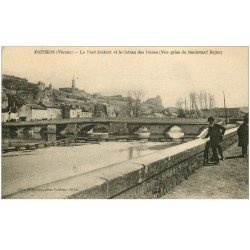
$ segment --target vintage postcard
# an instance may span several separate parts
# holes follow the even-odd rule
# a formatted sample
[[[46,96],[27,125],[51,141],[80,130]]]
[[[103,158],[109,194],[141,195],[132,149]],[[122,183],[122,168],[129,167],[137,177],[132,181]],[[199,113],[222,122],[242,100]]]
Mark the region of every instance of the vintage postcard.
[[[2,47],[2,92],[2,119],[2,198],[7,199],[180,199],[249,199],[248,160],[248,79],[249,47]]]

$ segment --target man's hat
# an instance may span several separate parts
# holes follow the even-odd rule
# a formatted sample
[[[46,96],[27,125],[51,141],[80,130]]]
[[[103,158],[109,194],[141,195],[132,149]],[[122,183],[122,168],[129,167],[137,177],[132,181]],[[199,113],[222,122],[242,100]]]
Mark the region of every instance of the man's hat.
[[[215,119],[213,117],[209,117],[207,121],[209,122],[210,121],[214,122]]]

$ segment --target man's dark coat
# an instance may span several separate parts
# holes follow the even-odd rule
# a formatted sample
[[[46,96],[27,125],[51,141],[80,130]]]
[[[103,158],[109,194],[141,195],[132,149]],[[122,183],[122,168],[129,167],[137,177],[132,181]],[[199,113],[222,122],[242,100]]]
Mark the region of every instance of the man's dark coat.
[[[237,130],[239,141],[238,146],[243,147],[243,146],[247,146],[248,144],[248,124],[244,123],[237,129],[239,130]]]
[[[210,142],[212,146],[216,146],[220,144],[222,140],[222,136],[224,135],[226,129],[222,126],[218,124],[214,124],[213,126],[209,126],[208,130],[208,134],[207,134],[206,138],[210,137]]]

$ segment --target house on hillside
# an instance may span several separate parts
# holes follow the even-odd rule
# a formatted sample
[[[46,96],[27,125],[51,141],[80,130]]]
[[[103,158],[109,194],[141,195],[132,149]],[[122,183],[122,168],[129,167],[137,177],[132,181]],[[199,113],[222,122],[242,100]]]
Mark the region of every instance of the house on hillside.
[[[95,105],[95,116],[98,117],[106,117],[104,116],[112,117],[116,117],[117,115],[114,107],[106,103],[102,103],[100,102]]]
[[[80,108],[76,108],[71,106],[67,106],[63,108],[63,112],[62,114],[63,118],[78,118],[82,117],[82,109]]]
[[[9,113],[9,121],[11,122],[15,122],[19,121],[19,114],[16,112],[13,112]]]
[[[11,110],[8,108],[3,109],[2,107],[2,114],[1,112],[2,116],[1,115],[2,119],[2,122],[15,122],[19,121],[19,114],[15,111],[17,110]]]
[[[0,121],[5,122],[9,121],[9,113],[2,110],[1,115],[2,120]]]
[[[166,116],[162,113],[155,112],[154,115],[155,118],[164,118]]]
[[[47,118],[48,120],[55,119],[62,119],[62,109],[58,106],[54,104],[41,104],[41,106],[47,109]]]
[[[107,116],[110,117],[116,117],[117,115],[115,111],[115,108],[112,106],[107,104],[106,108],[107,112]]]
[[[36,104],[26,104],[22,106],[18,111],[20,121],[28,121],[39,120],[43,120],[48,118],[47,109],[47,108],[41,106]]]
[[[94,114],[90,111],[84,108],[82,110],[82,117],[86,117],[91,118],[93,115]]]
[[[45,83],[44,83],[40,81],[38,81],[37,85],[40,91],[44,91],[45,89]]]

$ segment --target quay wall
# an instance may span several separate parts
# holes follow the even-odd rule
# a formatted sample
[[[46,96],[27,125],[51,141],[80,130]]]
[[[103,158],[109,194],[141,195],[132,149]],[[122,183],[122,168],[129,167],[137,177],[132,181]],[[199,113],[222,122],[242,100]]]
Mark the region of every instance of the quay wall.
[[[43,198],[48,199],[52,198],[57,199],[66,198],[89,199],[105,199],[109,198],[122,199],[129,199],[136,198],[140,199],[149,198],[157,198],[162,196],[175,186],[179,184],[203,165],[203,155],[206,143],[209,139],[197,139],[179,145],[152,153],[148,155],[109,166],[84,174],[78,175],[30,189],[24,190],[7,196],[2,198]],[[222,145],[224,150],[237,141],[237,131],[235,127],[226,131]]]

